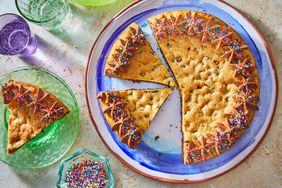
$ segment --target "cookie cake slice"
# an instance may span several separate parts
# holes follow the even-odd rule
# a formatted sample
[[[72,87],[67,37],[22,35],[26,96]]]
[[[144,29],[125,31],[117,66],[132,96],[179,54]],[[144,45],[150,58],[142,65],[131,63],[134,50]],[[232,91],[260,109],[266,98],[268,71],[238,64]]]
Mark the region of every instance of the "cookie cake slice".
[[[248,127],[255,113],[258,109],[259,95],[259,78],[254,59],[248,46],[242,38],[229,26],[225,23],[211,15],[205,13],[193,11],[179,11],[166,12],[152,17],[148,20],[161,50],[177,81],[179,86],[182,99],[182,125],[183,141],[182,146],[183,160],[185,164],[192,164],[207,160],[219,155],[223,152],[227,150],[238,140]]]
[[[159,83],[165,85],[171,86],[175,86],[175,82],[159,58],[152,49],[149,42],[145,37],[144,33],[136,23],[133,23],[124,30],[118,38],[113,45],[109,54],[106,61],[105,69],[104,73],[106,76],[138,81],[143,81]]]
[[[42,132],[46,128],[53,123],[63,118],[67,114],[70,112],[66,105],[56,97],[50,93],[36,86],[27,83],[10,80],[8,83],[2,86],[2,93],[4,104],[8,104],[7,105],[10,111],[10,114],[8,124],[8,144],[7,153],[10,155]]]
[[[157,89],[135,90],[108,91],[99,92],[98,98],[100,102],[102,110],[108,123],[113,131],[118,135],[122,142],[128,145],[131,149],[135,149],[141,140],[143,135],[149,127],[150,123],[153,119],[165,101],[172,91],[170,88],[166,88],[162,89]]]

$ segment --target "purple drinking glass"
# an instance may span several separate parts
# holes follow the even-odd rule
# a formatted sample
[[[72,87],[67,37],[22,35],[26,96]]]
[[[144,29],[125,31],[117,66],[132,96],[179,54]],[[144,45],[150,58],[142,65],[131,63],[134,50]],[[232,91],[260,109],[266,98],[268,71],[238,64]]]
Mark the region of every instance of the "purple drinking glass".
[[[1,15],[0,16],[0,54],[5,55],[11,55],[9,56],[15,55],[25,57],[29,56],[35,52],[37,47],[37,42],[35,36],[31,33],[30,28],[26,21],[21,17],[15,14],[9,13]]]

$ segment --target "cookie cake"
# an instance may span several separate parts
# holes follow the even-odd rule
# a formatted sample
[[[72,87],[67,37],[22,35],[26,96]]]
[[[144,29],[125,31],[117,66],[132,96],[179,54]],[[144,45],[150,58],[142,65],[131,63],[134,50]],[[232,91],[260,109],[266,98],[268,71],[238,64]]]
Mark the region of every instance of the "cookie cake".
[[[238,141],[250,124],[258,108],[259,96],[259,78],[254,59],[248,46],[239,34],[227,24],[212,15],[201,12],[185,10],[177,10],[159,14],[148,19],[152,32],[173,75],[169,76],[169,71],[166,71],[161,62],[152,50],[143,33],[137,24],[133,23],[123,32],[113,46],[106,62],[105,71],[105,76],[144,81],[155,82],[177,88],[181,94],[182,144],[182,156],[184,164],[191,164],[208,160],[221,154]],[[107,120],[112,128],[113,123],[105,109],[105,102],[101,101],[107,95],[100,92],[99,99]],[[117,118],[115,122],[123,122],[123,118]],[[146,131],[148,123],[142,131],[142,135]],[[141,138],[140,136],[138,143],[131,148],[136,148]],[[138,124],[140,120],[136,120],[133,124]],[[139,74],[146,69],[146,74]],[[143,68],[137,69],[135,64]],[[136,105],[136,113],[140,107]],[[151,119],[156,114],[152,112]],[[144,56],[144,54],[151,54],[151,56]],[[151,100],[153,105],[157,101]],[[141,98],[133,102],[137,103]],[[125,106],[121,102],[119,106]],[[119,124],[119,130],[123,124]],[[172,77],[176,78],[174,83]],[[151,67],[160,67],[157,69]],[[142,58],[137,55],[141,54]],[[142,60],[143,56],[146,60]],[[114,127],[113,131],[117,131]]]

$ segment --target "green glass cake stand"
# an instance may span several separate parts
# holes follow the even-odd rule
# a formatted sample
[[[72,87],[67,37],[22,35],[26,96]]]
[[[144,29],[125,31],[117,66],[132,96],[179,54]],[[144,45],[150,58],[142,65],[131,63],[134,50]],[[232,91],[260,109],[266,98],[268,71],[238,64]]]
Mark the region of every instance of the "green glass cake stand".
[[[73,144],[77,134],[79,123],[79,111],[76,99],[73,93],[69,87],[61,78],[46,70],[27,67],[23,67],[12,71],[0,78],[0,84],[2,85],[6,83],[10,80],[20,81],[32,84],[42,88],[50,92],[56,96],[70,109],[70,113],[68,114],[62,119],[52,124],[36,137],[34,138],[11,155],[7,155],[7,136],[8,124],[9,110],[5,104],[3,104],[2,94],[1,93],[0,100],[0,160],[12,167],[22,169],[32,169],[45,167],[54,163],[64,156]]]

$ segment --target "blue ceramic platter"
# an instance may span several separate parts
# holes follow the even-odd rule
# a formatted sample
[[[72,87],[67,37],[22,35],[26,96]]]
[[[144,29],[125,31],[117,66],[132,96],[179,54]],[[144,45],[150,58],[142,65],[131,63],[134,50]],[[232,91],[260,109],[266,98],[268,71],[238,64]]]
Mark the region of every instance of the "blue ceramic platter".
[[[225,3],[219,1],[197,0],[184,0],[180,1],[166,0],[157,0],[155,1],[141,1],[133,4],[123,11],[106,26],[96,41],[90,53],[86,77],[86,92],[89,111],[98,132],[108,148],[114,153],[116,157],[129,167],[149,177],[156,179],[165,181],[186,183],[203,181],[219,175],[231,169],[245,159],[256,147],[264,136],[267,131],[275,108],[276,100],[276,86],[275,71],[270,58],[267,47],[263,39],[254,26],[236,10]],[[259,110],[256,114],[249,128],[236,144],[223,154],[211,160],[197,164],[189,165],[184,165],[182,159],[181,148],[180,99],[179,92],[175,90],[152,122],[150,127],[139,146],[134,150],[129,149],[127,146],[121,143],[119,138],[112,132],[104,117],[96,97],[99,91],[112,90],[150,88],[162,88],[163,86],[157,84],[141,82],[135,83],[129,81],[106,77],[103,75],[106,58],[114,42],[122,31],[133,22],[138,23],[154,49],[162,60],[166,67],[165,62],[150,29],[147,19],[154,15],[171,10],[194,10],[209,13],[224,21],[240,34],[249,46],[255,59],[260,79],[260,86],[261,90],[260,97]],[[156,135],[160,138],[155,140]]]

